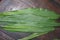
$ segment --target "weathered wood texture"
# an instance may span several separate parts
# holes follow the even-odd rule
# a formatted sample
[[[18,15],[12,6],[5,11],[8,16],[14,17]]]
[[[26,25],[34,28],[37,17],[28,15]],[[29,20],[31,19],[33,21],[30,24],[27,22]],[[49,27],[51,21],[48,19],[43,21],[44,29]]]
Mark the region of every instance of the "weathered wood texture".
[[[0,12],[6,11],[17,10],[23,9],[26,8],[31,8],[29,7],[33,8],[37,8],[35,7],[40,8],[46,8],[54,11],[60,14],[60,0],[0,0],[1,1],[0,4]],[[22,33],[16,32],[18,33],[14,32],[16,33],[9,32],[2,30],[0,30],[0,40],[17,40],[17,38],[21,38],[29,35],[32,33]],[[60,28],[56,28],[56,30],[52,32],[49,32],[49,33],[38,37],[31,40],[51,40],[55,37],[60,38]],[[59,19],[59,21],[60,21],[60,20]]]

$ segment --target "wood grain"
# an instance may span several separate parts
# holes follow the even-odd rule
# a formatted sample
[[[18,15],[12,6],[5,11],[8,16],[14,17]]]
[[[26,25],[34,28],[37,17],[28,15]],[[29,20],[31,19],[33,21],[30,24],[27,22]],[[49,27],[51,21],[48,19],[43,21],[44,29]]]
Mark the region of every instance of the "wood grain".
[[[46,8],[50,10],[52,10],[58,13],[59,15],[60,13],[60,0],[2,0],[0,3],[0,12],[6,11],[17,10],[23,9],[26,8]],[[29,33],[15,33],[5,32],[7,31],[3,32],[5,31],[0,31],[0,33],[3,35],[0,35],[0,40],[11,40],[15,40],[15,39],[20,37],[21,38],[27,36],[31,34]],[[36,38],[31,39],[33,40],[53,40],[53,38],[56,38],[54,37],[59,38],[60,38],[60,27],[58,28],[56,28],[56,30],[52,32],[50,32],[41,36],[40,36]],[[59,21],[60,21],[60,20],[59,19]],[[27,34],[28,35],[26,35],[26,34]],[[3,36],[4,35],[6,36]],[[9,39],[7,39],[7,38],[8,38]],[[24,36],[24,35],[25,35],[25,36]]]

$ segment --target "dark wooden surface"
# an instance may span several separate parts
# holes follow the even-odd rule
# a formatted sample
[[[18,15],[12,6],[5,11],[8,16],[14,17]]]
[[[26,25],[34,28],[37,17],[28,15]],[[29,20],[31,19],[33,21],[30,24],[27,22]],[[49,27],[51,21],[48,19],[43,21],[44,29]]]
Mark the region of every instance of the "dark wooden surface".
[[[46,8],[54,11],[58,13],[59,15],[60,13],[60,0],[1,0],[0,3],[0,12],[6,11],[17,10],[23,9],[26,8],[30,8],[30,7],[34,8],[38,7],[36,8]],[[16,33],[15,31],[15,33],[4,31],[6,30],[0,30],[0,40],[18,40],[16,39],[20,38],[30,35],[32,33],[22,33],[18,32]],[[53,40],[53,38],[56,38],[54,37],[59,38],[60,38],[60,28],[56,28],[56,30],[52,32],[50,32],[48,33],[33,39],[31,40]]]

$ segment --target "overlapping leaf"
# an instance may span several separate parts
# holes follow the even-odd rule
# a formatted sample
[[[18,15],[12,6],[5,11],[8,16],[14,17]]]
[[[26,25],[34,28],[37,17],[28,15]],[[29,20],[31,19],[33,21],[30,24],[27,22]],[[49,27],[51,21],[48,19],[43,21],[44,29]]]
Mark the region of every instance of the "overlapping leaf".
[[[24,32],[48,32],[54,30],[54,26],[60,26],[60,23],[57,23],[55,20],[59,18],[60,15],[59,15],[52,11],[45,9],[39,8],[41,9],[35,8],[31,8],[27,9],[19,10],[7,12],[2,12],[0,15],[0,23],[3,28],[3,29],[11,31],[15,31]]]

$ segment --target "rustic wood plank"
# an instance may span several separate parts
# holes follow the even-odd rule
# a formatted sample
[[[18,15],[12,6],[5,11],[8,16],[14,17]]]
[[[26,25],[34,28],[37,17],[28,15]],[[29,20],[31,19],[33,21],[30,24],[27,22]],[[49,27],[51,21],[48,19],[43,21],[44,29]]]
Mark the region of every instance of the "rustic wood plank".
[[[24,8],[30,8],[31,6],[32,8],[36,8],[37,7],[37,8],[46,8],[52,10],[60,14],[60,7],[59,8],[60,0],[55,0],[57,3],[59,3],[57,6],[56,3],[54,3],[51,0],[2,0],[2,1],[0,0],[1,2],[0,2],[0,12],[3,12],[3,11],[10,11],[10,10],[20,10],[20,9],[24,9]],[[14,35],[17,35],[17,37],[19,38],[19,37],[21,38],[30,35],[30,33],[9,33],[9,32],[8,33],[6,32],[7,34],[4,33],[3,31],[0,31],[0,33],[1,35],[0,35],[0,40],[7,40],[8,39],[8,40],[16,40],[14,38],[17,38]],[[60,28],[58,28],[54,32],[51,32],[47,34],[38,37],[32,40],[52,40],[54,37],[57,37],[60,38],[60,34],[59,34],[60,33]],[[10,37],[10,36],[12,36],[11,34],[15,34],[13,35],[13,38]],[[7,35],[7,34],[9,34]],[[18,35],[20,35],[18,36]],[[7,38],[7,37],[9,37]],[[27,35],[26,35],[27,34]],[[4,35],[5,35],[5,36]],[[25,35],[25,36],[24,35]],[[52,35],[52,36],[51,36]],[[20,36],[21,36],[21,37]]]

